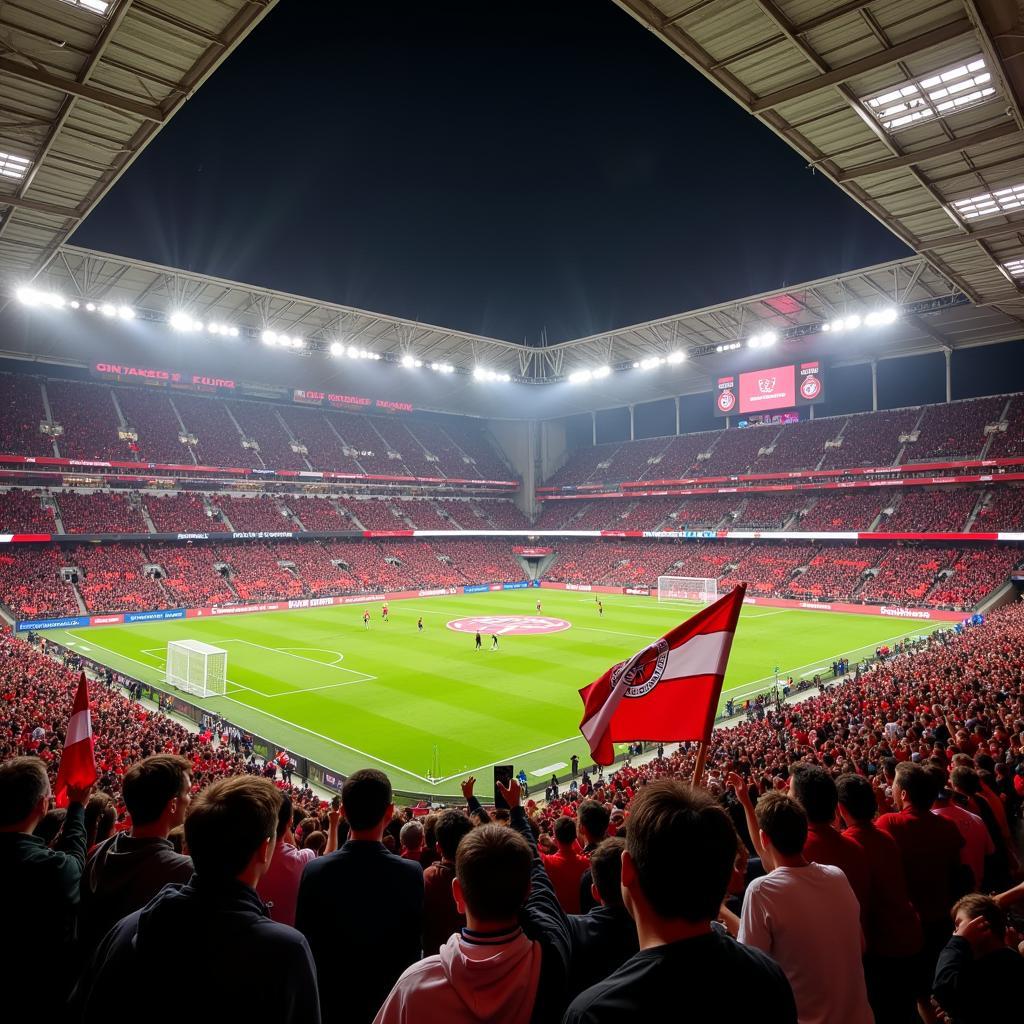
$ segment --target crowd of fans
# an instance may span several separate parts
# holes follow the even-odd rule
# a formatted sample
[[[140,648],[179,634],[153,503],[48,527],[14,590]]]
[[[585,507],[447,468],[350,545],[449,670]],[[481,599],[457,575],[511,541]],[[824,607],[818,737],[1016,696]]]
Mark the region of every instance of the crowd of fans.
[[[158,496],[146,495],[144,499],[144,505],[157,532],[164,533],[195,532],[224,532],[228,528],[220,518],[209,515],[202,497],[194,493],[182,491],[174,494],[167,494]]]
[[[110,492],[59,491],[55,496],[65,533],[131,533],[136,534],[149,532],[147,525],[138,507],[132,503],[127,495]]]
[[[697,750],[686,745],[606,773],[595,766],[549,784],[545,800],[530,799],[515,780],[500,788],[506,809],[483,807],[471,777],[463,781],[464,806],[396,810],[387,776],[373,769],[353,773],[332,806],[278,776],[286,754],[266,764],[252,756],[248,737],[222,722],[195,734],[126,697],[112,684],[93,683],[91,703],[98,778],[94,787],[67,787],[67,808],[50,807],[77,674],[20,640],[0,636],[0,899],[16,924],[0,938],[3,968],[14,979],[73,1021],[107,1020],[112,1007],[145,1005],[148,1020],[179,1020],[181,1005],[153,994],[154,970],[173,962],[187,972],[195,1005],[224,1005],[240,1016],[295,1022],[598,1022],[657,1018],[669,1010],[699,1019],[898,1024],[978,1024],[1014,1019],[1024,975],[1013,916],[1024,903],[1018,840],[1024,792],[1024,605],[1014,604],[991,614],[983,625],[895,645],[873,667],[798,703],[769,707],[711,738],[699,787],[691,785]]]
[[[0,493],[0,524],[5,532],[18,532],[51,534],[56,532],[56,523],[52,507],[43,507],[43,494],[40,490],[13,488]]]
[[[877,530],[884,532],[959,532],[964,530],[968,519],[978,502],[980,495],[976,489],[962,488],[933,490],[924,488],[915,488],[904,491],[892,516],[883,516]]]

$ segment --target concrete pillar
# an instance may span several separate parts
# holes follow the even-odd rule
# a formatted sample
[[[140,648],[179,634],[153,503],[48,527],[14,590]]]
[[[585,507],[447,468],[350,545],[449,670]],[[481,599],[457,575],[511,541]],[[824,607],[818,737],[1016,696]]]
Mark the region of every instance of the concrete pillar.
[[[596,446],[597,444],[597,431],[596,412],[593,410],[591,414],[592,418],[592,444]]]
[[[809,419],[812,420],[815,418],[815,408],[812,404],[809,408],[810,410],[809,415]]]
[[[946,393],[945,401],[948,405],[952,400],[952,386],[951,367],[952,349],[948,348],[944,350],[945,358],[945,371]]]
[[[872,403],[872,412],[878,412],[877,364],[877,360],[872,359],[870,364],[871,368]]]
[[[630,434],[629,436],[631,441],[635,440],[635,418],[634,414],[635,408],[632,404],[629,406],[630,420]]]
[[[680,433],[680,397],[676,395],[675,402],[675,433],[677,437]]]

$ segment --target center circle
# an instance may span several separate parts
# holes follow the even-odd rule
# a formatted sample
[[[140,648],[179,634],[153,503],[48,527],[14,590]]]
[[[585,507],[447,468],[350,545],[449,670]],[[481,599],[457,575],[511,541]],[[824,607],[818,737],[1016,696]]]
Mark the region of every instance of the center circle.
[[[547,634],[561,632],[571,628],[571,623],[565,619],[536,615],[494,615],[490,616],[471,616],[452,620],[447,623],[447,628],[458,632],[506,635],[526,635]]]

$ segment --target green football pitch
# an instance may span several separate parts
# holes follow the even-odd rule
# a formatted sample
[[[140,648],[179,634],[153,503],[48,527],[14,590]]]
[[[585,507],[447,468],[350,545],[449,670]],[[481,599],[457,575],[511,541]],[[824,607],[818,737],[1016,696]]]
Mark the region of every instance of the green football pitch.
[[[594,594],[534,589],[396,601],[390,603],[390,622],[382,623],[379,603],[50,632],[46,634],[86,656],[146,682],[163,685],[167,641],[193,638],[227,650],[227,694],[197,700],[216,714],[343,774],[367,765],[386,769],[398,791],[457,795],[459,781],[467,772],[488,775],[491,764],[512,764],[537,782],[564,768],[574,752],[587,764],[587,748],[578,731],[582,705],[577,690],[693,613],[693,608],[642,597],[602,595],[604,614],[599,617]],[[768,688],[776,665],[783,676],[808,677],[843,653],[855,660],[883,642],[933,630],[937,625],[876,617],[748,606],[742,614],[725,681],[725,694],[739,698]],[[543,616],[566,620],[556,631],[520,636],[507,616],[536,616],[536,600],[541,599]],[[474,633],[455,631],[448,623],[480,616],[499,617],[493,628],[482,622],[484,650],[474,651]],[[490,651],[490,632],[499,632],[499,651]],[[372,626],[365,630],[361,615],[369,608]]]

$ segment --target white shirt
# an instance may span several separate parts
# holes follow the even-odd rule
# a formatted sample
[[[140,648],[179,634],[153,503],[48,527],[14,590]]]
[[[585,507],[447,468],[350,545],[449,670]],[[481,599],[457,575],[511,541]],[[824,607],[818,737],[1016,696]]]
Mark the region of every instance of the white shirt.
[[[842,870],[833,866],[812,863],[798,868],[781,867],[753,881],[746,892],[738,940],[768,954],[783,968],[792,988],[797,1006],[799,1024],[872,1024],[874,1018],[868,1002],[862,963],[860,906]]]

